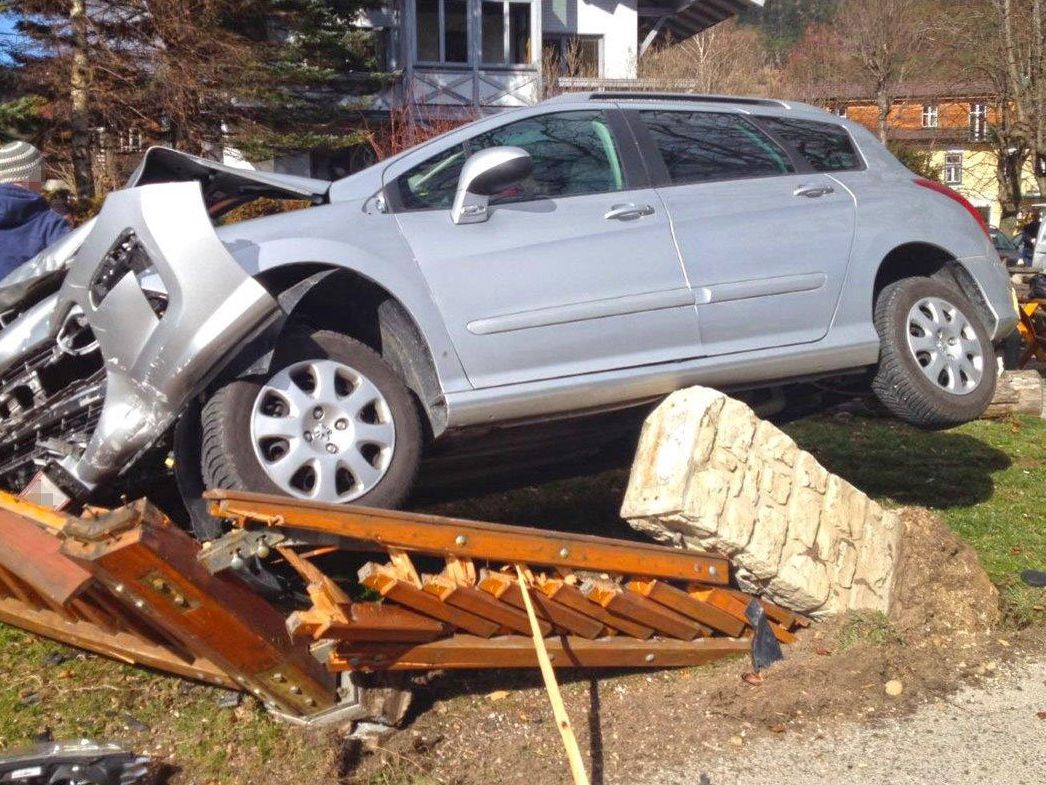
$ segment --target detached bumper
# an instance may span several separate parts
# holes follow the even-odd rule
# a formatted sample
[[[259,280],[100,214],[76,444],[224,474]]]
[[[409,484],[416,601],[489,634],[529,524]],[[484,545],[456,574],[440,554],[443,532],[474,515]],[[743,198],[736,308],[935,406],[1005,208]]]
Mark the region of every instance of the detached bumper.
[[[105,365],[106,395],[99,423],[82,455],[68,457],[60,464],[66,475],[89,489],[115,475],[159,437],[232,349],[256,331],[277,308],[277,303],[233,258],[214,233],[197,183],[176,183],[147,186],[115,192],[108,198],[98,219],[76,256],[61,289],[51,328],[54,335],[71,307],[80,306],[99,344]],[[167,298],[162,307],[147,296],[142,284],[159,277]]]

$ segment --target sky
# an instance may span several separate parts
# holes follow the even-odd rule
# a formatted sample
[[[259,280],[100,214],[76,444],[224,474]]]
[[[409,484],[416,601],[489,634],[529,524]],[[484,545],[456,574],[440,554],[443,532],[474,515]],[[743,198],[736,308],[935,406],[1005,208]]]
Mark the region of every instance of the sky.
[[[14,21],[13,15],[7,14],[0,14],[0,63],[9,61],[6,52],[6,47],[12,43],[11,37],[13,33]]]

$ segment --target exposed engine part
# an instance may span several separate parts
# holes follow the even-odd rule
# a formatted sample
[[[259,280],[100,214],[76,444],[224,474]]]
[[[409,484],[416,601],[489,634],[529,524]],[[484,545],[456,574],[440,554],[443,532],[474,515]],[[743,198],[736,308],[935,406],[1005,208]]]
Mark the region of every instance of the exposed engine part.
[[[27,355],[0,375],[0,481],[6,488],[23,489],[38,470],[51,461],[82,452],[98,421],[104,397],[105,381],[101,356],[95,338],[79,308],[73,308],[60,329],[54,343]]]
[[[76,783],[86,785],[133,785],[142,781],[147,776],[150,759],[126,750],[115,744],[100,744],[86,739],[79,742],[44,744],[0,757],[0,783],[20,783],[26,785],[48,785],[52,783]]]

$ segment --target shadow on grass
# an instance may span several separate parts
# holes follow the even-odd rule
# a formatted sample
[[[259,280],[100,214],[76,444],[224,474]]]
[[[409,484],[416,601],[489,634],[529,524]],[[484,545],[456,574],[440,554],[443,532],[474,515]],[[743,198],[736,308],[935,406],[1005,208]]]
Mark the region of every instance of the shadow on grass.
[[[953,431],[937,432],[920,431],[895,421],[858,418],[844,424],[828,417],[819,417],[791,424],[786,429],[804,450],[809,450],[829,471],[841,476],[869,495],[899,504],[942,509],[971,506],[988,500],[994,493],[992,474],[1009,468],[1012,461],[1007,454],[970,435]]]

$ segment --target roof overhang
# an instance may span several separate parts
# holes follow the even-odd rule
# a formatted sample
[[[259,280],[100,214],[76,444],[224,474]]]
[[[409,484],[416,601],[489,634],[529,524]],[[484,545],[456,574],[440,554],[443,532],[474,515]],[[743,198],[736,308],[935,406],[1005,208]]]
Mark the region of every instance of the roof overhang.
[[[709,28],[747,9],[763,7],[765,0],[639,0],[638,9],[642,29],[647,33],[651,31],[661,35],[670,35],[675,41],[688,38]]]

